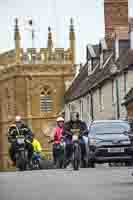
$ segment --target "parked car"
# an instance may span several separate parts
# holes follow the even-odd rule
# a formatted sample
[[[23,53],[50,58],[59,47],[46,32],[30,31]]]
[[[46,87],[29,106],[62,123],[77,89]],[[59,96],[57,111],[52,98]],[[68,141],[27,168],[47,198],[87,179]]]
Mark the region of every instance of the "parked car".
[[[129,123],[127,121],[117,120],[102,120],[98,121],[93,121],[90,126],[89,131],[89,156],[88,163],[89,167],[95,167],[95,163],[102,163],[119,162],[123,162],[127,163],[132,161],[133,157],[133,146],[128,134],[130,133],[131,134]]]

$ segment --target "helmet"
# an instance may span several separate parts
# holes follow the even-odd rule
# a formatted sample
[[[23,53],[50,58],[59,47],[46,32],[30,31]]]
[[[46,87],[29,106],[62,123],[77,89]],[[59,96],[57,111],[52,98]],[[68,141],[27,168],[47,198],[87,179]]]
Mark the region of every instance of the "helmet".
[[[64,122],[64,118],[62,117],[58,117],[56,120],[56,122]]]
[[[78,120],[79,118],[79,113],[77,112],[71,112],[70,115],[71,120],[74,121]]]
[[[16,122],[20,122],[21,120],[21,116],[16,116],[15,120]]]

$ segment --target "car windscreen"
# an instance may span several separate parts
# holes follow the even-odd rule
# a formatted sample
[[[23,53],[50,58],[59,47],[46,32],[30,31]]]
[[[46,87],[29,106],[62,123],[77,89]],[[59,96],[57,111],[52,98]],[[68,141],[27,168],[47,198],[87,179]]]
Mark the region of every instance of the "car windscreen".
[[[104,123],[95,123],[91,125],[90,130],[91,131],[89,131],[91,135],[97,134],[95,135],[110,134],[120,134],[126,131],[129,131],[130,129],[130,127],[128,123],[124,122],[108,122]]]

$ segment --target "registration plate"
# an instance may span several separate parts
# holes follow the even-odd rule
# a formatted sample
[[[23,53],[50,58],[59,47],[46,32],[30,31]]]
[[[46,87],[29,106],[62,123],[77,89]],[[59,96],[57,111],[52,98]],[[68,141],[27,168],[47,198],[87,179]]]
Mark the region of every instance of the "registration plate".
[[[124,148],[108,148],[108,152],[112,153],[123,152],[124,152]]]

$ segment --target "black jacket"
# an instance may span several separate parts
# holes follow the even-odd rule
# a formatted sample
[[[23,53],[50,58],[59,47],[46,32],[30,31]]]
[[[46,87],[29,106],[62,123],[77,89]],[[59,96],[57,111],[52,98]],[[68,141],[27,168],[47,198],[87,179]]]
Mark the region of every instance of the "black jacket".
[[[15,123],[11,125],[8,130],[8,137],[9,141],[11,137],[13,139],[17,138],[15,137],[19,135],[24,135],[26,138],[26,136],[31,137],[32,136],[32,132],[28,126],[23,123],[20,123],[19,126],[19,128],[16,123]]]
[[[70,120],[71,121],[66,122],[64,125],[64,134],[68,132],[72,133],[71,132],[71,129],[80,129],[80,133],[82,133],[82,132],[87,130],[87,126],[86,123],[80,120],[79,120],[75,122],[74,122]]]

